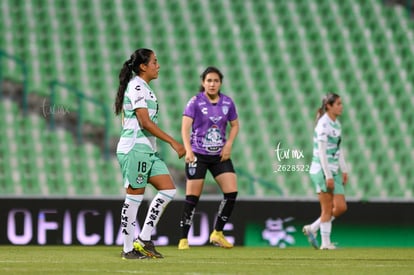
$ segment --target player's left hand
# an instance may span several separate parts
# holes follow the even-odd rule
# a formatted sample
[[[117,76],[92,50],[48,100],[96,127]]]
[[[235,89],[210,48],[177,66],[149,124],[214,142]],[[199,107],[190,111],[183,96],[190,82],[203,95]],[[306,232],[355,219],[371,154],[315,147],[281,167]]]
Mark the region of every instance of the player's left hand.
[[[348,180],[348,174],[346,173],[342,173],[342,177],[343,185],[346,185]]]
[[[225,161],[229,159],[230,159],[231,153],[231,147],[230,145],[226,143],[223,147],[221,152],[220,154],[221,158],[221,162]]]

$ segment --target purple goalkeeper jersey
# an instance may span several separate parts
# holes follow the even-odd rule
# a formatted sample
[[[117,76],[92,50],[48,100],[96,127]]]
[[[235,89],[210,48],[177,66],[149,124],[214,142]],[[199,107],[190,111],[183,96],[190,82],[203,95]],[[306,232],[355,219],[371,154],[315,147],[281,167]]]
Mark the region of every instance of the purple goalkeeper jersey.
[[[183,113],[183,115],[190,117],[193,119],[191,138],[190,143],[194,152],[207,155],[219,155],[226,141],[226,131],[227,123],[230,121],[236,120],[238,116],[235,105],[232,99],[224,94],[220,93],[220,97],[218,102],[213,104],[209,101],[204,92],[200,92],[195,96],[190,99]]]

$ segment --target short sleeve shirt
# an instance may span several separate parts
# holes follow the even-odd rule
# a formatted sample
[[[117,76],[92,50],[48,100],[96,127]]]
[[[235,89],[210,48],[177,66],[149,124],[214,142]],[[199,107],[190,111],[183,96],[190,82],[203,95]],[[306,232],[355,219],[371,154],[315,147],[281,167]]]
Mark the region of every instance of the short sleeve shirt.
[[[200,92],[195,96],[190,99],[185,108],[183,115],[193,119],[192,131],[190,140],[193,152],[208,155],[219,155],[226,141],[226,129],[228,122],[236,120],[238,117],[236,107],[232,99],[224,94],[220,93],[220,97],[218,102],[214,104],[209,101],[204,92]]]
[[[158,122],[158,106],[157,99],[151,88],[149,86],[142,78],[135,76],[129,83],[125,92],[123,104],[123,113],[124,117],[123,126],[121,132],[121,136],[117,148],[117,153],[128,153],[135,146],[136,149],[143,152],[152,153],[157,152],[156,137],[141,127],[138,122],[137,118],[134,111],[139,108],[146,108],[152,121],[157,124]]]

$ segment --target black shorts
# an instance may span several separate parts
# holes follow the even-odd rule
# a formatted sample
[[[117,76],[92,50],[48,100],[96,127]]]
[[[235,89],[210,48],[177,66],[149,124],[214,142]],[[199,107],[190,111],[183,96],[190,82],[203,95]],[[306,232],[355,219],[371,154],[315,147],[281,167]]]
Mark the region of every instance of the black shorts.
[[[195,163],[185,163],[185,171],[187,179],[204,179],[206,175],[208,169],[214,178],[215,177],[221,174],[226,172],[230,172],[235,173],[235,171],[231,159],[221,162],[221,156],[217,155],[218,156],[212,155],[205,155],[194,153],[197,159]]]

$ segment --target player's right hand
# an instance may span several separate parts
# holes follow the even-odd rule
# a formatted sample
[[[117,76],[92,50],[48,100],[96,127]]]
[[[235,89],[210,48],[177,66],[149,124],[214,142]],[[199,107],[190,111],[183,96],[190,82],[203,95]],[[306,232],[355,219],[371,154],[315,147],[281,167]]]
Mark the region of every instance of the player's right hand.
[[[332,178],[328,178],[330,179],[326,179],[326,185],[328,192],[333,192],[334,188],[334,179]]]
[[[186,152],[185,158],[185,162],[188,163],[194,163],[197,159],[192,151],[188,151],[190,152]]]
[[[173,149],[177,152],[178,158],[182,158],[186,153],[185,147],[180,143],[178,142],[173,142],[171,145]]]

